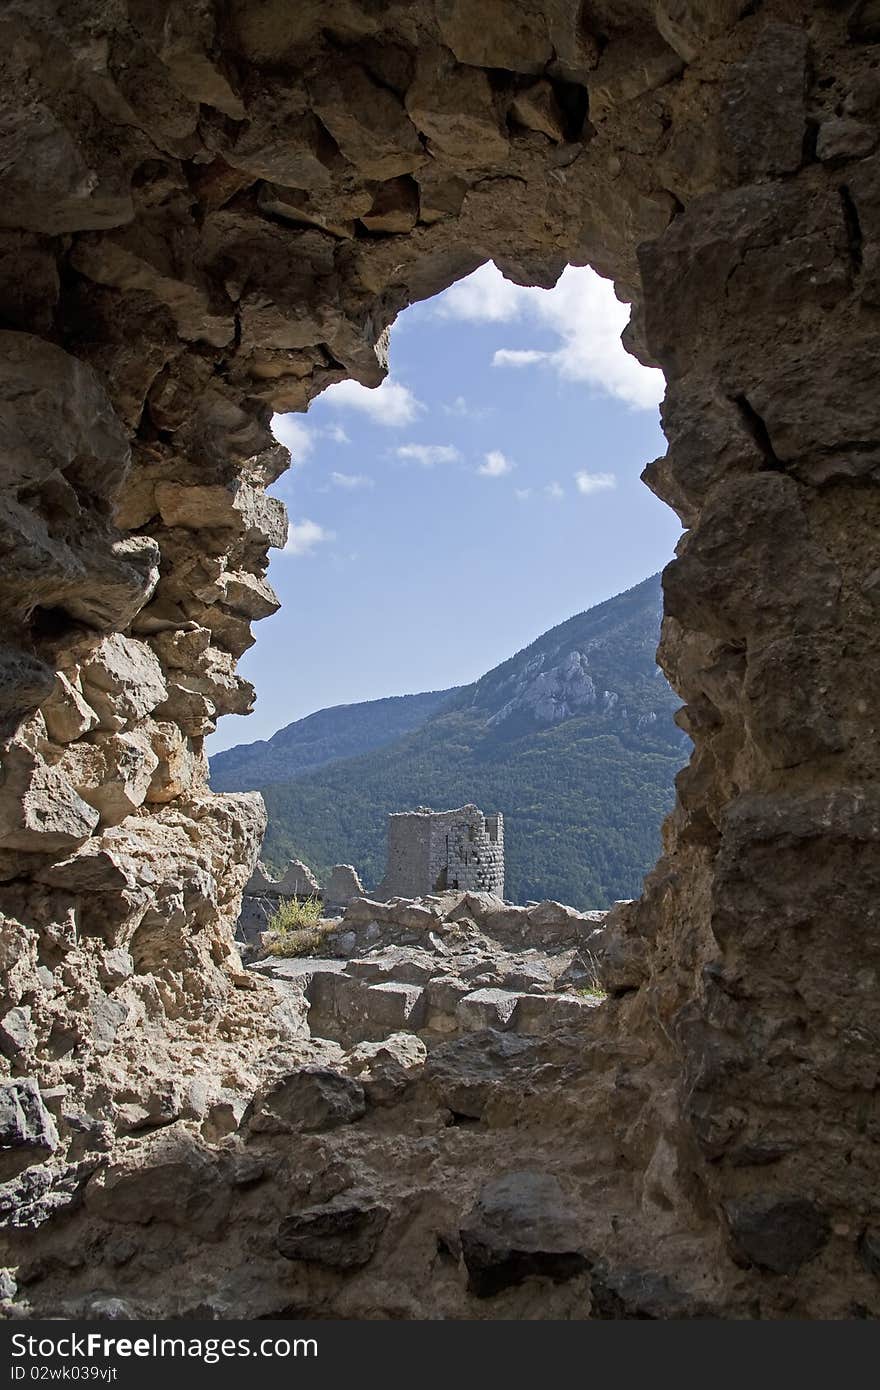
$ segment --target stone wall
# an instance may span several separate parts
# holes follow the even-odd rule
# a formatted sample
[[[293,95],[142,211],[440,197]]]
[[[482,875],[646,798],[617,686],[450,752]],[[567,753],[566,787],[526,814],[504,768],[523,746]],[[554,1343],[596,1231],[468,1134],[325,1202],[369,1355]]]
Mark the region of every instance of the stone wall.
[[[3,778],[0,786],[5,1143],[27,1163],[15,1192],[0,1194],[8,1264],[22,1265],[30,1306],[50,1311],[61,1286],[83,1292],[130,1278],[153,1310],[179,1306],[165,1271],[225,1309],[290,1307],[417,1317],[441,1305],[451,1316],[654,1314],[709,1308],[742,1316],[877,1314],[880,901],[877,617],[880,35],[870,0],[66,0],[4,7],[0,45],[0,419]],[[376,386],[386,372],[387,329],[403,306],[425,298],[491,258],[517,283],[551,286],[566,263],[595,265],[635,307],[626,344],[641,360],[662,366],[669,386],[662,411],[669,452],[646,469],[647,484],[675,508],[687,529],[665,577],[661,663],[685,703],[679,719],[695,743],[664,833],[664,854],[639,903],[616,912],[607,951],[610,1004],[577,1045],[502,1053],[500,1073],[480,1089],[478,1138],[441,1115],[462,1112],[456,1083],[434,1072],[413,1102],[435,1127],[432,1160],[475,1214],[441,1211],[418,1176],[426,1168],[416,1135],[396,1142],[394,1172],[363,1140],[297,1155],[261,1155],[275,1201],[303,1205],[304,1154],[315,1157],[312,1203],[343,1198],[368,1168],[384,1211],[393,1211],[377,1282],[368,1264],[356,1274],[329,1272],[287,1240],[297,1275],[279,1276],[277,1253],[242,1260],[236,1221],[260,1221],[261,1194],[229,1196],[252,1162],[235,1139],[231,1096],[255,1086],[260,1047],[276,1062],[287,1025],[263,982],[243,983],[231,938],[264,812],[255,797],[209,795],[202,742],[218,713],[247,710],[252,698],[235,659],[251,644],[250,622],[275,608],[265,576],[268,547],[284,543],[285,516],[265,485],[289,463],[267,429],[272,410],[301,410],[321,388],[347,377]],[[488,1171],[529,1146],[590,1234],[594,1301],[545,1281],[488,1300],[466,1291],[459,1262],[488,1201]],[[123,1223],[150,1215],[141,1265]],[[36,1091],[50,1097],[54,1128],[38,1113]],[[151,1141],[136,1125],[172,1124]]]
[[[416,811],[390,814],[388,818],[388,845],[386,873],[376,892],[379,897],[416,897],[450,888],[489,892],[503,898],[504,870],[503,816],[499,813],[487,817],[474,805],[469,804],[455,810],[436,812],[423,808]]]
[[[258,863],[244,888],[235,935],[239,947],[256,948],[283,900],[293,899],[306,900],[316,898],[322,901],[324,913],[328,916],[343,909],[351,899],[361,894],[363,889],[355,869],[349,865],[333,865],[323,889],[312,871],[301,861],[291,859],[279,879],[271,878],[262,863]],[[242,952],[243,958],[251,953],[250,949]]]

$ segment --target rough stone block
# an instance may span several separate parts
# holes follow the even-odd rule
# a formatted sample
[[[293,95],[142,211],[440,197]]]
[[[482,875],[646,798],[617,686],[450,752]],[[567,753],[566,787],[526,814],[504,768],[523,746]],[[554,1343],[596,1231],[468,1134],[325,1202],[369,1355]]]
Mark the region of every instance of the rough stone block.
[[[827,1216],[810,1199],[773,1193],[757,1193],[742,1198],[730,1200],[724,1206],[735,1254],[740,1261],[777,1274],[794,1274],[805,1263],[819,1253],[828,1240],[831,1230]]]
[[[578,996],[554,994],[526,994],[520,996],[515,1018],[515,1031],[527,1036],[541,1036],[580,1023],[602,1000]]]
[[[514,1021],[520,995],[496,988],[483,988],[466,995],[460,1000],[456,1008],[456,1015],[462,1028],[475,1031],[490,1028],[505,1030],[514,1026]]]
[[[249,1126],[256,1133],[280,1134],[299,1132],[323,1132],[358,1120],[365,1112],[364,1088],[357,1081],[331,1069],[317,1066],[307,1066],[285,1077],[256,1099]]]
[[[393,981],[368,986],[359,996],[366,1020],[371,1027],[393,1032],[406,1029],[414,1031],[423,1026],[426,1002],[424,989],[419,986]]]
[[[418,948],[393,947],[376,955],[350,961],[345,971],[348,975],[371,984],[392,980],[403,984],[424,985],[437,970],[437,963]]]
[[[426,998],[427,1002],[425,1027],[441,1033],[454,1033],[460,1031],[461,1025],[457,1012],[458,1003],[472,992],[471,986],[455,978],[441,977],[430,980],[426,987]]]
[[[40,1155],[47,1156],[57,1148],[59,1140],[54,1120],[44,1104],[37,1081],[32,1078],[20,1078],[0,1084],[0,1153],[21,1149],[32,1155],[31,1161],[37,1161]]]
[[[308,1261],[334,1269],[355,1269],[367,1264],[373,1255],[390,1215],[388,1208],[373,1202],[354,1203],[349,1199],[314,1207],[287,1218],[280,1225],[277,1240],[278,1252],[287,1259]]]
[[[532,1277],[547,1277],[558,1283],[588,1271],[589,1261],[582,1247],[582,1238],[559,1180],[552,1175],[538,1172],[521,1171],[507,1173],[484,1185],[472,1210],[465,1219],[460,1231],[463,1257],[469,1274],[469,1289],[479,1297],[491,1297]]]
[[[21,1005],[8,1010],[0,1022],[0,1050],[9,1058],[13,1059],[21,1053],[29,1051],[35,1044],[35,1035],[31,1020],[32,1011],[29,1005]]]

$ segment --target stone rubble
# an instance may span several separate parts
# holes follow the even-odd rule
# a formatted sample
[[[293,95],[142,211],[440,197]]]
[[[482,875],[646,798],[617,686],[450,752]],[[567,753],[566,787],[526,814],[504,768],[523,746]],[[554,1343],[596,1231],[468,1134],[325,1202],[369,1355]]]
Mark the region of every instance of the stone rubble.
[[[299,993],[307,1006],[310,1035],[333,1040],[348,1048],[363,1042],[381,1043],[391,1034],[413,1033],[426,1044],[486,1027],[536,1036],[577,1021],[582,1011],[597,1006],[602,993],[598,983],[598,964],[602,951],[604,913],[581,914],[549,902],[530,909],[511,908],[490,895],[453,893],[424,901],[355,899],[338,921],[323,924],[322,948],[331,953],[330,958],[307,956],[283,959],[270,955],[252,965],[251,970]],[[513,943],[518,939],[532,943],[517,950]]]

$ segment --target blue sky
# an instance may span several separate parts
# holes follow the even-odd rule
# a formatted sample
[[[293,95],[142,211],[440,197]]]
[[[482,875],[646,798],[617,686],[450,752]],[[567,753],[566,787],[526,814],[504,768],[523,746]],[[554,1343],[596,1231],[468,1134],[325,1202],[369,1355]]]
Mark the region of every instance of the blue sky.
[[[226,716],[209,742],[209,752],[261,738],[321,707],[469,683],[560,621],[638,582],[668,562],[680,531],[676,517],[638,479],[644,464],[665,451],[657,407],[664,386],[661,373],[642,368],[619,344],[629,312],[592,270],[568,268],[553,291],[511,286],[490,263],[436,298],[406,310],[392,329],[390,377],[374,391],[349,381],[330,388],[312,403],[307,415],[276,416],[275,433],[291,450],[294,465],[271,489],[289,506],[291,526],[286,551],[273,553],[269,577],[283,604],[279,613],[255,625],[256,642],[239,667],[258,689],[257,708],[249,718]]]

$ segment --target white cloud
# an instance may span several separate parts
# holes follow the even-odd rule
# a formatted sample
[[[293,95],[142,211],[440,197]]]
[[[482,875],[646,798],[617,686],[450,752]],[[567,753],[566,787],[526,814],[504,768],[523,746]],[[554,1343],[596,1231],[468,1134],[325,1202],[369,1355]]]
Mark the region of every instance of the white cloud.
[[[325,427],[325,433],[334,443],[346,444],[351,442],[350,438],[343,426],[336,424],[332,424]]]
[[[529,486],[525,488],[519,488],[513,490],[518,501],[525,501],[531,496],[532,490]]]
[[[665,386],[661,371],[644,367],[624,350],[619,338],[629,319],[629,307],[616,299],[612,284],[588,267],[567,267],[553,290],[516,286],[505,280],[494,265],[488,263],[441,295],[438,313],[443,317],[474,322],[525,322],[555,334],[559,345],[552,350],[499,348],[493,356],[493,365],[519,367],[543,365],[565,379],[579,382],[628,404],[633,409],[654,409],[662,398]]]
[[[375,423],[391,427],[399,427],[413,422],[424,408],[408,387],[387,377],[378,388],[367,388],[351,379],[329,386],[320,398],[335,407],[355,409],[365,414]]]
[[[519,317],[521,288],[504,279],[493,263],[488,262],[450,288],[438,297],[437,312],[441,317],[481,322],[505,322]]]
[[[615,475],[610,473],[598,473],[592,474],[587,471],[579,471],[574,476],[577,489],[581,494],[588,495],[601,491],[615,489],[617,481]]]
[[[483,476],[495,478],[508,474],[515,465],[499,450],[491,450],[485,456],[485,462],[477,468],[477,472]]]
[[[414,460],[426,467],[457,461],[460,457],[459,451],[455,446],[446,445],[409,444],[399,447],[396,451],[399,458],[410,460]]]
[[[471,405],[463,395],[458,395],[451,403],[443,405],[444,413],[461,418],[474,419],[483,418],[491,413],[492,407]]]
[[[326,529],[319,524],[310,520],[304,519],[296,523],[290,522],[288,528],[288,537],[282,553],[298,556],[308,555],[319,545],[334,539],[334,533]]]
[[[345,489],[352,490],[373,486],[374,482],[371,477],[361,474],[350,474],[334,471],[330,475],[332,484]]]
[[[285,414],[273,414],[271,428],[276,439],[290,450],[293,463],[302,462],[314,449],[314,439],[312,431],[299,414],[292,413]]]
[[[535,350],[529,350],[499,349],[493,354],[492,365],[496,367],[503,366],[521,367],[531,365],[541,361],[545,361],[552,358],[552,354],[545,351]]]
[[[556,501],[562,500],[565,494],[563,489],[557,481],[552,481],[544,487],[544,494],[550,499]]]

